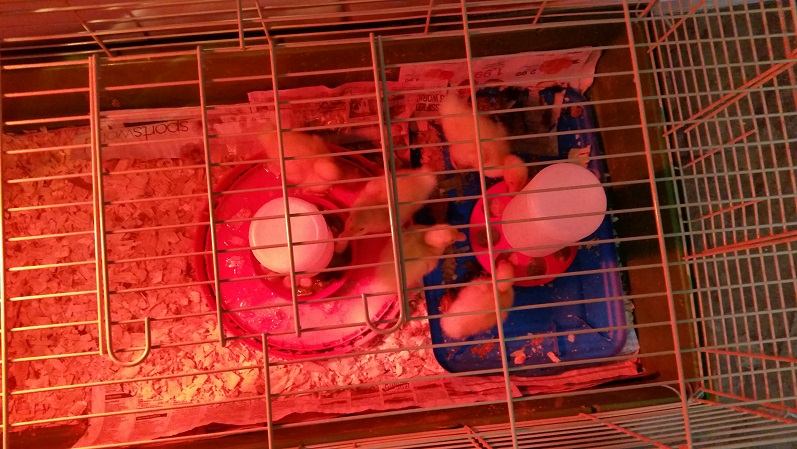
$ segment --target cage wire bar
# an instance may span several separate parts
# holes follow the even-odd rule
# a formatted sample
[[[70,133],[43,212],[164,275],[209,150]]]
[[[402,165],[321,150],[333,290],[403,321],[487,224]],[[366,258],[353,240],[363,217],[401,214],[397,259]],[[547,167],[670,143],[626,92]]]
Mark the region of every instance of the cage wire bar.
[[[390,123],[390,114],[384,67],[384,58],[381,37],[376,37],[370,32],[369,41],[373,71],[375,99],[379,129],[381,152],[384,172],[393,174],[389,180],[386,176],[386,196],[391,236],[391,246],[394,256],[394,271],[399,302],[399,314],[394,325],[385,329],[380,328],[373,323],[369,316],[368,295],[364,292],[362,296],[365,315],[365,322],[369,329],[380,334],[388,334],[398,329],[409,316],[407,303],[405,274],[404,267],[400,256],[403,252],[403,240],[401,236],[401,219],[398,207],[399,202],[397,172],[394,153],[389,150],[392,139],[391,129],[384,123]]]
[[[214,208],[214,194],[212,170],[212,159],[210,149],[210,140],[208,127],[207,110],[205,95],[205,81],[203,76],[202,55],[202,48],[198,45],[196,52],[198,91],[200,102],[200,109],[202,125],[202,144],[205,158],[204,162],[205,176],[207,183],[208,213],[208,218],[211,247],[211,254],[218,254],[218,247],[216,231],[216,222]],[[216,319],[218,324],[219,344],[223,346],[227,343],[223,324],[223,308],[218,261],[214,256],[212,260],[213,274],[213,286],[216,292]],[[290,246],[290,223],[286,227],[289,236],[288,241]]]
[[[2,339],[0,343],[0,390],[0,418],[2,426],[2,439],[3,447],[9,447],[9,433],[8,424],[9,420],[8,393],[8,358],[6,342],[7,342],[6,336],[8,328],[6,313],[5,272],[6,272],[5,251],[5,228],[4,221],[5,211],[3,199],[4,198],[5,172],[3,168],[4,153],[3,140],[0,136],[0,213],[0,238],[3,242],[1,245],[0,256],[0,335]],[[4,123],[2,101],[4,91],[3,78],[2,76],[3,70],[0,64],[0,129]]]
[[[480,188],[483,204],[489,204],[487,181],[485,173],[485,152],[480,130],[478,102],[475,101],[477,92],[473,61],[473,53],[470,34],[467,4],[466,0],[461,0],[463,32],[463,37],[468,68],[468,86],[470,90],[470,97],[475,100],[470,103],[473,116],[474,136],[476,144]],[[494,299],[499,342],[506,340],[503,323],[501,318],[502,308],[498,284],[497,267],[495,256],[495,242],[489,207],[484,206],[483,211],[485,218],[488,254],[491,268],[491,274],[492,292]],[[518,445],[517,436],[515,431],[516,419],[514,410],[509,369],[509,355],[507,346],[501,343],[500,348],[501,365],[507,400],[507,415],[510,427],[513,447]]]
[[[690,427],[687,386],[684,379],[685,373],[681,351],[679,334],[678,330],[672,283],[669,272],[666,268],[668,262],[666,245],[661,217],[657,214],[656,219],[656,229],[661,261],[664,266],[663,273],[667,299],[669,316],[672,324],[672,336],[675,353],[676,368],[678,372],[679,392],[683,416],[684,432],[688,446],[692,446],[692,433]],[[624,2],[624,11],[627,24],[627,32],[629,44],[629,56],[635,71],[635,83],[644,144],[646,149],[651,149],[650,137],[645,114],[641,79],[639,75],[639,65],[634,45],[634,38],[631,23],[631,11]],[[648,151],[646,161],[654,210],[660,210],[658,188],[656,183],[654,162]]]
[[[350,29],[314,30],[310,25],[329,25],[344,22],[358,28],[357,34],[365,37],[369,31],[378,34],[426,34],[431,26],[459,28],[461,15],[459,2],[452,0],[427,1],[421,0],[409,1],[413,6],[403,6],[393,2],[381,5],[376,0],[353,0],[320,2],[287,6],[270,4],[256,0],[248,2],[219,0],[179,1],[162,2],[156,5],[148,2],[116,2],[109,4],[101,0],[94,0],[81,5],[57,4],[42,8],[33,8],[26,2],[10,2],[4,9],[8,36],[3,38],[7,51],[14,51],[16,59],[36,58],[35,53],[42,50],[54,51],[60,42],[69,42],[74,48],[54,54],[68,55],[90,54],[95,45],[108,56],[112,53],[162,52],[179,48],[190,50],[197,44],[245,49],[248,44],[267,45],[267,37],[259,32],[267,25],[272,35],[286,41],[329,37],[338,40],[354,32]],[[527,19],[535,25],[543,18],[577,20],[582,9],[595,5],[581,0],[489,1],[470,2],[474,10],[480,13],[505,13],[506,17],[480,17],[473,25],[498,25],[514,18]],[[12,19],[33,15],[40,21],[33,24]],[[648,2],[641,0],[627,2],[638,9]],[[611,18],[617,12],[597,12]],[[42,28],[40,23],[51,23],[49,28]],[[401,17],[402,24],[390,20]],[[618,0],[606,4],[620,4]],[[191,42],[182,45],[179,40]]]
[[[300,447],[524,447],[737,447],[794,442],[797,433],[795,259],[797,216],[795,79],[797,16],[795,1],[576,1],[447,1],[387,2],[378,10],[362,8],[376,3],[358,0],[278,7],[266,1],[122,2],[108,4],[74,1],[36,9],[23,2],[1,7],[0,18],[21,22],[2,34],[0,65],[0,120],[4,132],[79,124],[90,127],[90,145],[60,142],[39,147],[0,142],[2,178],[2,388],[3,448],[32,447],[24,435],[43,426],[83,426],[95,419],[196,410],[206,406],[244,406],[253,400],[265,410],[265,427],[210,429],[204,433],[116,442],[85,447],[194,443],[225,436],[282,448],[310,429],[348,428],[365,418],[414,421],[426,413],[499,407],[502,424],[465,424],[456,428],[304,445]],[[410,296],[439,288],[405,286],[402,235],[397,207],[395,153],[443,143],[395,145],[391,126],[419,120],[390,116],[390,97],[435,92],[440,88],[388,91],[387,74],[407,65],[466,61],[469,91],[512,84],[476,81],[473,62],[513,54],[555,54],[562,49],[527,46],[484,48],[483,39],[528,31],[553,32],[587,25],[619,28],[619,39],[589,43],[595,49],[622,57],[624,62],[595,72],[596,84],[625,80],[634,87],[625,91],[598,90],[583,106],[631,110],[630,116],[601,116],[591,132],[601,133],[612,178],[600,184],[618,192],[633,190],[650,200],[616,205],[609,213],[621,223],[643,218],[653,227],[629,230],[607,241],[628,248],[651,243],[655,254],[621,265],[615,270],[630,278],[652,273],[658,281],[615,299],[633,300],[638,312],[654,306],[660,315],[638,314],[638,321],[587,332],[631,331],[638,332],[643,352],[606,358],[607,362],[637,359],[672,375],[575,391],[513,397],[511,376],[525,368],[510,365],[502,324],[498,326],[501,353],[501,368],[468,373],[426,373],[415,378],[387,373],[358,385],[301,385],[293,391],[275,389],[275,378],[308,370],[297,361],[270,360],[268,339],[346,326],[303,327],[299,320],[295,266],[290,268],[294,328],[281,334],[225,335],[225,315],[271,307],[223,308],[222,285],[243,278],[221,279],[217,257],[233,250],[216,247],[216,227],[249,223],[253,218],[216,219],[213,214],[217,199],[243,193],[218,186],[223,173],[274,159],[228,160],[213,152],[223,137],[210,131],[208,114],[238,107],[218,92],[242,82],[270,86],[272,101],[250,107],[272,107],[277,117],[278,162],[284,173],[286,162],[283,133],[334,130],[335,125],[282,129],[281,107],[304,104],[279,95],[290,87],[325,77],[373,82],[373,92],[323,100],[358,99],[375,103],[381,147],[341,151],[333,157],[382,154],[386,175],[342,180],[341,185],[382,179],[389,188],[390,231],[400,304],[396,327],[441,317],[410,311]],[[279,400],[408,382],[466,379],[482,374],[501,376],[506,398],[284,423],[273,419]],[[171,113],[201,123],[200,154],[185,160],[134,165],[104,161],[102,153],[126,148],[103,138],[104,124],[148,119],[142,99],[176,99],[183,88],[187,100]],[[237,379],[234,393],[113,410],[69,412],[39,406],[24,414],[26,402],[78,400],[96,388],[150,390],[153,398],[166,397],[172,384],[185,388],[224,377]],[[189,266],[192,257],[210,256],[214,279],[202,281],[164,273],[160,281],[130,278],[127,271],[166,260]],[[402,342],[388,348],[357,348],[345,354],[321,354],[300,362],[344,367],[347,362],[458,345]],[[204,201],[210,217],[148,223],[123,213],[144,213],[143,206]],[[39,343],[75,327],[91,340],[82,350],[32,345],[28,354],[9,346],[22,338]],[[150,306],[147,297],[163,302],[190,296],[207,285],[215,289],[215,310]],[[52,376],[77,366],[95,368],[101,375],[8,382],[19,370],[40,369]],[[186,188],[125,196],[120,186],[149,182],[170,175]],[[211,250],[197,253],[181,245],[179,240],[203,225],[209,227]],[[49,203],[34,189],[70,186],[87,187],[88,194]],[[177,242],[156,239],[164,251],[149,254],[126,244],[149,233],[176,235]],[[79,246],[91,247],[86,259],[21,257],[25,251],[68,249],[77,255]],[[453,41],[451,55],[395,52],[400,45],[428,45]],[[293,54],[320,49],[350,60],[297,64]],[[53,291],[31,287],[38,276],[63,281],[62,269],[86,280],[60,285]],[[528,412],[546,401],[568,405],[567,416],[550,418]],[[608,148],[623,133],[638,135],[644,146],[619,153]],[[47,228],[53,210],[71,210],[88,228],[62,223]],[[88,101],[75,100],[76,108],[32,110],[26,105],[51,99],[56,106],[85,93]],[[239,359],[229,348],[252,336],[260,339],[260,348]],[[71,310],[54,321],[30,319],[32,309]],[[213,366],[193,359],[193,352],[233,354]],[[597,401],[600,394],[644,397],[614,406]],[[197,139],[153,138],[147,144],[153,147]],[[391,320],[372,323],[366,313],[366,325],[388,334]],[[478,168],[483,201],[488,202],[483,159]],[[132,329],[144,339],[113,348]],[[257,63],[219,70],[237,56]],[[568,134],[561,131],[513,137],[537,139]],[[88,163],[61,156],[88,150]],[[641,171],[625,174],[612,168],[631,163]],[[488,251],[495,272],[493,234],[487,233]],[[50,32],[33,25],[57,17]],[[579,367],[594,360],[543,364]],[[476,125],[476,146],[481,154],[484,141]],[[557,105],[539,105],[527,110],[552,111]],[[114,112],[109,97],[129,110]],[[140,78],[119,76],[129,66]],[[474,124],[484,115],[473,103]],[[287,180],[280,187],[287,211]],[[327,300],[363,300],[368,298],[338,296]],[[490,276],[491,291],[498,293],[497,278]],[[87,309],[71,313],[72,302]],[[461,170],[435,172],[440,175],[468,172]],[[177,338],[166,327],[183,329]],[[31,160],[45,164],[32,171]],[[130,226],[115,217],[130,217]]]

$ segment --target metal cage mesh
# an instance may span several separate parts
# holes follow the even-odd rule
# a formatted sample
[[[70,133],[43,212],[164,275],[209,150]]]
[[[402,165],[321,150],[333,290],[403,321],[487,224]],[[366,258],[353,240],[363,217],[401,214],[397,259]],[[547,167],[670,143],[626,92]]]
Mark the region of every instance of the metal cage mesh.
[[[786,411],[794,407],[794,378],[788,367],[795,349],[790,337],[794,330],[794,278],[793,273],[795,200],[793,139],[797,123],[789,111],[794,111],[793,72],[794,23],[793,4],[737,4],[721,10],[715,5],[661,6],[663,14],[679,19],[672,24],[654,23],[648,36],[658,46],[648,51],[662,69],[657,71],[661,105],[669,112],[663,128],[674,170],[660,179],[673,179],[680,185],[678,208],[686,229],[680,234],[687,250],[683,260],[690,268],[694,285],[687,293],[693,295],[696,331],[704,338],[700,351],[707,391],[715,392],[724,402],[754,404],[765,409]]]
[[[6,137],[2,141],[2,404],[4,448],[75,444],[91,419],[117,423],[145,415],[198,413],[210,406],[229,414],[249,406],[261,410],[264,426],[214,426],[154,440],[124,439],[81,448],[153,443],[197,446],[222,444],[279,447],[525,447],[744,447],[795,442],[797,403],[797,304],[795,258],[797,240],[796,115],[797,7],[794,1],[515,1],[301,1],[287,6],[265,1],[123,2],[66,0],[0,4],[0,117]],[[609,357],[608,362],[638,361],[646,372],[631,381],[600,384],[586,390],[513,394],[513,376],[522,370],[503,349],[500,367],[465,374],[425,370],[412,361],[448,345],[418,338],[438,316],[429,313],[419,296],[436,288],[399,285],[398,317],[366,325],[383,334],[394,325],[415,329],[406,338],[387,335],[384,346],[367,346],[299,361],[274,358],[267,341],[281,336],[226,333],[225,319],[247,308],[226,309],[217,295],[214,309],[199,299],[203,288],[219,292],[226,280],[219,273],[218,227],[250,222],[251,218],[214,216],[215,204],[233,191],[221,183],[226,174],[254,163],[276,162],[285,171],[284,139],[293,132],[324,132],[338,127],[327,124],[292,129],[280,116],[281,107],[313,103],[280,95],[296,87],[362,81],[372,88],[332,99],[361,100],[377,106],[375,125],[381,146],[346,147],[334,156],[360,156],[383,162],[387,175],[344,180],[341,184],[383,179],[395,189],[397,154],[420,148],[438,148],[447,142],[400,143],[392,133],[396,126],[413,126],[417,119],[391,116],[391,98],[439,92],[439,87],[389,91],[388,84],[404,66],[466,62],[469,91],[503,84],[478,77],[473,64],[505,55],[547,55],[583,46],[603,52],[585,105],[594,108],[604,153],[592,158],[606,163],[616,236],[602,243],[618,244],[627,292],[617,298],[633,304],[633,322],[589,331],[633,330],[640,352]],[[273,419],[282,399],[429,381],[457,381],[490,374],[501,381],[499,395],[402,410],[367,411],[343,416],[316,416],[294,421]],[[242,106],[275,110],[281,157],[253,159],[213,151],[226,144],[209,126],[216,115],[239,112]],[[141,161],[119,158],[130,146],[108,138],[108,124],[151,120],[154,108],[162,121],[177,117],[199,125],[192,139],[148,136],[146,148],[194,143],[182,157]],[[146,395],[146,401],[100,410],[85,402],[94,393],[118,390]],[[294,320],[285,335],[347,327],[345,323],[309,329],[299,318],[296,269],[289,273]],[[401,244],[409,232],[394,221],[385,235],[397,249],[398,276],[408,269]],[[361,382],[347,380],[383,355],[395,364]],[[210,280],[196,280],[191,274],[194,258],[209,255]],[[190,248],[191,235],[202,226],[208,227],[210,247],[204,252]],[[593,359],[563,363],[553,359],[542,367],[589,367]],[[272,91],[269,101],[246,103],[248,91]],[[551,138],[547,131],[523,136],[536,143]],[[486,182],[483,160],[474,171],[483,188]],[[400,200],[388,195],[386,207],[396,214]],[[241,341],[258,337],[262,346],[244,347]],[[493,275],[487,282],[496,293],[501,282]],[[294,187],[284,181],[279,189],[284,197]],[[551,112],[555,104],[529,108]],[[507,341],[499,325],[498,347]],[[480,153],[490,139],[481,135]],[[530,162],[531,171],[547,164]]]

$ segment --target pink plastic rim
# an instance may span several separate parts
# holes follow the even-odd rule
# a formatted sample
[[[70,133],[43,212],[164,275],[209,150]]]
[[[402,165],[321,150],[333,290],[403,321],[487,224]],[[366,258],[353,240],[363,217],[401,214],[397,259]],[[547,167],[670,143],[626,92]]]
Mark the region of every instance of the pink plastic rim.
[[[514,285],[527,287],[543,285],[556,279],[552,276],[565,272],[576,257],[578,246],[570,246],[542,258],[533,258],[518,252],[503,252],[496,255],[495,259],[506,259],[512,262],[515,267],[515,277],[520,278],[526,277],[547,275],[552,277],[516,281]],[[482,198],[475,205],[470,220],[470,224],[481,225],[470,227],[469,234],[471,246],[475,252],[481,252],[476,257],[479,262],[488,273],[492,273],[488,249],[481,241],[486,239],[485,217]],[[493,242],[495,250],[507,250],[512,249],[503,237],[500,224],[494,222],[500,221],[500,217],[491,215],[491,227],[493,231]],[[486,192],[491,195],[507,193],[505,182],[499,182]],[[507,196],[491,197],[491,201],[498,202],[502,211],[512,197]]]
[[[362,345],[379,335],[364,325],[356,328],[351,326],[350,332],[340,338],[315,345],[303,343],[300,348],[279,343],[269,338],[269,349],[272,354],[287,359],[294,359],[317,355],[323,353],[343,353],[351,351],[356,345]],[[193,258],[195,268],[194,273],[198,281],[205,282],[212,279],[212,255],[204,255],[209,249],[209,226],[199,227],[194,239],[194,248],[197,253],[204,253]],[[228,332],[234,336],[247,336],[240,341],[254,349],[262,349],[262,339],[255,336],[262,333],[238,319],[238,312],[229,312],[223,315],[223,324]],[[260,169],[262,165],[237,166],[216,185],[216,191],[228,191],[234,189],[236,182],[252,170]],[[394,296],[377,311],[370,310],[371,321],[389,321],[398,315],[397,298]],[[343,276],[336,282],[310,297],[305,298],[299,303],[330,296],[343,286],[353,275],[347,270],[343,270]],[[364,177],[373,176],[373,171],[365,167],[374,167],[373,163],[359,156],[346,157],[347,162]],[[210,283],[200,287],[208,305],[215,311],[217,305],[214,285]],[[309,195],[295,195],[301,198],[327,208],[339,208],[334,202],[325,198]],[[351,264],[356,264],[361,255],[370,253],[359,250],[357,242],[351,242]],[[375,244],[387,244],[390,239],[385,237],[382,241]],[[330,144],[333,152],[344,150]],[[376,240],[370,238],[368,245],[374,245]],[[208,216],[207,207],[204,211],[206,222]],[[221,202],[217,202],[214,209],[218,209]],[[290,295],[289,289],[285,289],[286,294]],[[364,278],[358,270],[359,278]],[[349,204],[341,204],[343,208]],[[222,304],[227,309],[229,305]]]

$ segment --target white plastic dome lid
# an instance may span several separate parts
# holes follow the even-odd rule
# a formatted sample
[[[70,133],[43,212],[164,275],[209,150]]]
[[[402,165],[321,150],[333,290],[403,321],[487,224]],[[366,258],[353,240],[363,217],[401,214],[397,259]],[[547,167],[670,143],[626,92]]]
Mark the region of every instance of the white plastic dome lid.
[[[526,195],[529,215],[540,220],[537,224],[549,238],[565,242],[575,242],[588,236],[598,228],[603,220],[607,205],[605,192],[596,176],[589,169],[570,163],[559,163],[547,167],[539,172],[523,191],[547,190]],[[579,215],[581,216],[565,217],[569,215]]]
[[[543,257],[586,237],[596,230],[604,219],[607,203],[605,192],[599,181],[590,170],[571,163],[559,163],[547,167],[539,172],[524,188],[521,193],[511,199],[504,210],[502,232],[510,246],[531,257]]]
[[[281,247],[254,249],[253,253],[256,259],[265,267],[274,272],[286,274],[290,273],[290,255],[287,245],[287,236],[283,198],[276,198],[263,205],[255,214],[253,218],[272,217],[278,218],[251,221],[248,241],[252,247],[275,245],[286,245]],[[295,272],[319,270],[325,268],[331,260],[334,252],[334,242],[295,245],[298,243],[330,239],[332,235],[322,214],[291,217],[291,235],[293,244],[294,266]],[[319,211],[315,205],[299,198],[288,197],[290,214],[314,213]]]

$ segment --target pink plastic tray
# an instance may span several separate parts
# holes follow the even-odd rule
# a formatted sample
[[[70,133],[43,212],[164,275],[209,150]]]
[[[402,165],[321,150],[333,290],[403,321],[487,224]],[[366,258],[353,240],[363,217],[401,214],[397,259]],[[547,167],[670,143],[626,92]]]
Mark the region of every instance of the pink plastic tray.
[[[361,296],[373,278],[374,268],[346,268],[376,263],[382,247],[391,243],[389,238],[377,238],[351,242],[347,251],[351,261],[337,261],[342,266],[332,274],[329,284],[310,295],[297,297],[297,305],[302,333],[297,337],[295,330],[294,309],[289,287],[258,262],[248,247],[249,222],[242,221],[216,225],[221,304],[225,310],[250,309],[223,314],[226,331],[234,335],[268,334],[269,352],[284,358],[298,358],[327,353],[346,352],[378,335],[364,324],[365,314]],[[216,222],[251,218],[262,205],[282,195],[280,178],[259,164],[240,167],[230,172],[216,187],[216,192],[225,191],[218,198],[214,211]],[[291,188],[289,194],[318,205],[321,210],[336,210],[350,207],[364,183],[335,185],[323,196],[302,194]],[[369,298],[369,314],[372,322],[394,318],[398,311],[396,299],[395,295]],[[366,167],[371,163],[359,156],[344,161],[350,178],[373,176]],[[198,280],[213,280],[213,260],[211,255],[195,258]],[[211,248],[209,228],[198,229],[195,245],[197,252],[209,252]],[[341,231],[347,212],[324,215],[336,235]],[[215,310],[216,292],[212,283],[203,288],[207,302]],[[260,349],[260,338],[242,339],[247,344]]]

